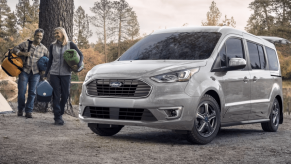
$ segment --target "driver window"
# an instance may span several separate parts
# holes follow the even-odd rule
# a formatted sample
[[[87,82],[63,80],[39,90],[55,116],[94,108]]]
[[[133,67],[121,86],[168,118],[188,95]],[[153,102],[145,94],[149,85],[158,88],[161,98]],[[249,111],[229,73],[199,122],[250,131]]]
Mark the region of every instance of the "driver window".
[[[231,38],[227,40],[225,44],[226,44],[227,59],[229,59],[226,61],[230,62],[228,61],[232,58],[241,58],[245,59],[244,51],[243,46],[242,40],[237,38]]]

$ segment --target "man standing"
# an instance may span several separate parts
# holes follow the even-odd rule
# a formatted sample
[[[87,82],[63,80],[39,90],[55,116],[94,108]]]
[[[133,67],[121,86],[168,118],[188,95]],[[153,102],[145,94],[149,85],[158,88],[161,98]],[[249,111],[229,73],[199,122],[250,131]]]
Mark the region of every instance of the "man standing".
[[[41,45],[42,38],[43,40],[44,30],[42,29],[37,29],[34,34],[34,40],[32,41],[26,41],[15,47],[12,52],[17,55],[21,57],[23,61],[23,70],[19,76],[18,83],[18,111],[17,115],[19,116],[23,116],[23,110],[25,107],[25,117],[28,118],[32,118],[32,113],[34,105],[34,101],[36,93],[36,87],[39,81],[40,77],[39,71],[37,66],[37,62],[41,57],[45,56],[49,57],[49,52],[46,47],[42,44]],[[27,87],[27,83],[28,85],[28,96],[26,104],[25,103],[25,95]]]

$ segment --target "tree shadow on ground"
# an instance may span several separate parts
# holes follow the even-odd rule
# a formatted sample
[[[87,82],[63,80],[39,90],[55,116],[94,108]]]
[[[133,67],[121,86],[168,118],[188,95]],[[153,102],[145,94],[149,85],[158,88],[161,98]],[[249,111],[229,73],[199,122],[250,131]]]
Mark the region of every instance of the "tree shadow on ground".
[[[182,145],[192,145],[186,139],[185,135],[176,133],[170,130],[157,131],[153,130],[149,131],[148,130],[143,132],[134,132],[122,131],[116,135],[111,137],[111,139],[123,140],[132,141],[130,142],[150,143],[161,144]],[[256,129],[221,129],[214,140],[234,139],[238,137],[248,137],[261,135],[266,132]],[[209,143],[214,145],[214,142]]]

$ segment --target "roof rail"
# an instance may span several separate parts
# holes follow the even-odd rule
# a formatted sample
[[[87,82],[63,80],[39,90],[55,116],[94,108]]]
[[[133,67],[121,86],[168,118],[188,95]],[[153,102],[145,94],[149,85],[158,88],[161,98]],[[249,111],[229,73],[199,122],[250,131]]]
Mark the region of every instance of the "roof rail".
[[[283,38],[271,36],[257,36],[268,41],[274,44],[276,43],[283,44],[291,44],[291,42],[288,40]]]

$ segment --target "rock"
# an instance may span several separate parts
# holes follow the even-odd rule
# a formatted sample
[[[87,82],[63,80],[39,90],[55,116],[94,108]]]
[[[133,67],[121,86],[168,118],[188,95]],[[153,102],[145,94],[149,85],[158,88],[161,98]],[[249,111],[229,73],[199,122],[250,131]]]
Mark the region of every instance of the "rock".
[[[7,80],[16,81],[16,77],[11,77],[6,74],[2,69],[2,68],[0,64],[0,80]]]
[[[12,91],[1,91],[0,89],[0,92],[3,96],[8,102],[17,102],[18,92],[18,90]],[[10,106],[12,106],[11,104]]]
[[[0,90],[11,91],[13,91],[18,90],[17,83],[11,80],[0,80]]]

